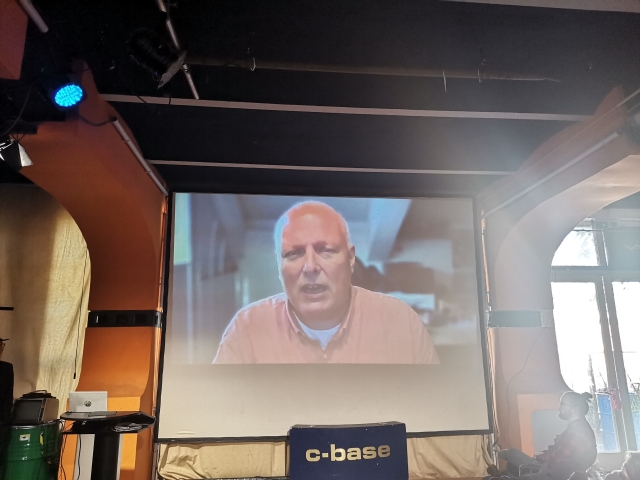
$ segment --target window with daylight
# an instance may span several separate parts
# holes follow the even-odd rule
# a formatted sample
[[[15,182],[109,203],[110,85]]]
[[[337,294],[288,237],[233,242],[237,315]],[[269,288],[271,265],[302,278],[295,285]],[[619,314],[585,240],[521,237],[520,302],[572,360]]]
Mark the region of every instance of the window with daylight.
[[[597,266],[598,262],[596,250],[596,246],[593,231],[584,229],[586,230],[574,230],[567,235],[557,250],[552,261],[552,266]]]
[[[569,233],[555,253],[552,263],[553,274],[552,291],[554,303],[554,320],[562,376],[568,386],[578,392],[590,392],[594,397],[588,419],[595,431],[599,452],[613,452],[637,449],[640,442],[640,298],[640,269],[636,268],[635,250],[629,247],[629,239],[640,237],[640,226],[633,229],[619,227],[615,224],[602,224],[586,221]]]

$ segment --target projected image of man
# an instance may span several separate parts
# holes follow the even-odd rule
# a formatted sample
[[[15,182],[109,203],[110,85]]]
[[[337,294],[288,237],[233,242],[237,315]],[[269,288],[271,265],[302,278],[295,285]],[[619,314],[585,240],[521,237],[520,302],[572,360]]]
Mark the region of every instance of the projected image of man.
[[[355,248],[351,242],[347,223],[341,215],[326,204],[319,202],[304,202],[291,207],[277,222],[274,234],[277,264],[284,292],[249,305],[238,312],[225,331],[213,363],[367,363],[438,364],[438,357],[424,324],[412,308],[394,297],[353,286],[351,281],[355,260]]]

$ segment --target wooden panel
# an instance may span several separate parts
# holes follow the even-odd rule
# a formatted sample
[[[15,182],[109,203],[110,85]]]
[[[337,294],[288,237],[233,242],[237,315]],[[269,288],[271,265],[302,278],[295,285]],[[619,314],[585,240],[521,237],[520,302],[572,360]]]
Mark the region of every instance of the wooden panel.
[[[111,123],[97,128],[70,116],[66,122],[48,122],[39,126],[38,135],[28,135],[21,142],[34,162],[33,166],[20,170],[24,175],[55,197],[73,217],[85,238],[91,258],[92,272],[89,310],[158,310],[159,302],[162,232],[165,198],[143,169]],[[79,74],[88,99],[79,107],[81,115],[95,122],[101,122],[118,116],[114,110],[100,98],[90,72],[81,68]]]
[[[147,175],[113,126],[108,123],[100,127],[91,126],[70,114],[67,122],[45,123],[39,126],[37,135],[27,136],[21,141],[35,165],[22,169],[22,173],[57,199],[74,218],[87,243],[92,266],[89,305],[89,310],[158,310],[160,305],[161,267],[163,248],[163,227],[166,199]],[[154,327],[109,327],[87,329],[78,391],[107,390],[109,399],[109,408],[115,410],[138,410],[154,415],[160,330]],[[152,453],[152,429],[136,435],[124,435],[121,474],[121,480],[145,480],[150,477]],[[94,122],[101,122],[117,116],[116,112],[100,98],[90,73],[84,64],[75,67],[88,98],[80,107],[80,114]],[[75,440],[71,435],[67,440],[63,461],[67,475],[72,472]]]
[[[0,78],[11,79],[16,80],[20,78],[26,35],[28,17],[15,0],[0,0]]]

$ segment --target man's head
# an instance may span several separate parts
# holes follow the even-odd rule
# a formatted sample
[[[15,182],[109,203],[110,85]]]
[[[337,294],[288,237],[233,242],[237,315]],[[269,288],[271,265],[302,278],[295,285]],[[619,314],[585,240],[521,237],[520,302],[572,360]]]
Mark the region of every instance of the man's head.
[[[559,406],[559,417],[564,420],[571,421],[583,417],[588,413],[589,407],[588,401],[592,398],[592,395],[588,393],[579,394],[569,390],[562,395]]]
[[[6,344],[5,342],[10,339],[4,339],[0,338],[0,360],[1,358]]]
[[[625,461],[622,466],[622,471],[625,477],[629,480],[640,480],[640,451],[636,451],[634,452],[627,452]]]
[[[284,290],[298,317],[310,328],[327,329],[339,324],[348,310],[350,302],[351,286],[351,278],[355,261],[355,249],[351,242],[347,223],[341,215],[326,204],[319,202],[303,202],[292,207],[278,220],[274,233],[275,244],[280,277]]]

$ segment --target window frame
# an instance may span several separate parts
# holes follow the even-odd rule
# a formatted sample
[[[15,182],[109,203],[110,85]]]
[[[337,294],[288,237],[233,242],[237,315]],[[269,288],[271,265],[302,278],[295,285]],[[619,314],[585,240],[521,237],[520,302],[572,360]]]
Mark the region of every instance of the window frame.
[[[591,220],[590,225],[593,232],[599,266],[551,266],[551,283],[565,282],[574,283],[594,283],[596,292],[596,300],[599,312],[601,329],[607,373],[607,381],[611,388],[619,392],[622,409],[613,411],[617,438],[620,451],[637,450],[638,448],[633,421],[622,348],[613,288],[613,282],[640,282],[640,271],[616,270],[608,267],[606,246],[604,239],[604,231],[608,226]],[[584,221],[577,229],[584,230]]]

